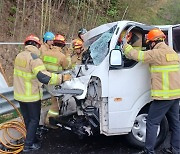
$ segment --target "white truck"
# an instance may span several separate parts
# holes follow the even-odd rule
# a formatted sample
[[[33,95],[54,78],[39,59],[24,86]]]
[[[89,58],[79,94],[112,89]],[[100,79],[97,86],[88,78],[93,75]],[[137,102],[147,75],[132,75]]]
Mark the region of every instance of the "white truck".
[[[134,47],[138,46],[143,50],[147,50],[145,42],[145,37],[149,30],[155,27],[159,27],[166,35],[166,43],[180,53],[180,25],[151,26],[132,21],[119,21],[102,25],[87,32],[83,37],[85,42],[84,43],[87,50],[83,55],[82,64],[75,67],[75,69],[69,72],[74,76],[72,80],[66,82],[59,86],[48,88],[49,92],[58,97],[62,97],[64,102],[61,108],[61,116],[58,118],[51,118],[50,123],[59,126],[69,130],[79,135],[80,137],[98,134],[103,134],[108,136],[115,135],[122,135],[126,134],[127,139],[130,144],[140,148],[144,145],[146,133],[146,119],[149,107],[152,100],[150,96],[150,75],[148,65],[128,59],[122,54],[121,46],[118,46],[118,40],[121,34],[125,29],[132,32],[135,38],[133,44]],[[157,133],[157,145],[161,144],[164,140],[168,132],[168,121],[166,117],[162,121]],[[63,114],[63,112],[67,107],[69,105],[68,100],[73,98],[76,102],[76,112],[71,114]]]

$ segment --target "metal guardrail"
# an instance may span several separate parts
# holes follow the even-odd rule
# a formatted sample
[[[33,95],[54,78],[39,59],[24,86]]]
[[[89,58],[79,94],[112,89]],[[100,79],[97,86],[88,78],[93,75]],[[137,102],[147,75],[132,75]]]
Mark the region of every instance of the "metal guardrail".
[[[19,42],[0,42],[0,45],[23,45],[25,43]]]
[[[0,45],[23,45],[25,43],[19,42],[0,42]],[[64,44],[68,45],[72,44],[67,42]]]
[[[13,91],[13,87],[4,87],[2,88],[1,86],[0,93],[3,95],[9,100],[14,103],[16,107],[19,107],[19,103],[18,102],[14,100]],[[4,99],[0,97],[0,115],[7,113],[8,113],[14,110],[14,108]],[[0,42],[0,45],[22,45],[25,43],[21,42]],[[50,98],[50,94],[46,91],[44,89],[43,96],[43,100]],[[70,45],[71,43],[66,42],[66,45]],[[0,77],[0,80],[2,80],[2,77]],[[1,85],[4,86],[4,84]]]
[[[0,90],[0,93],[6,97],[6,98],[12,102],[13,102],[16,107],[19,107],[19,103],[18,102],[14,100],[13,91],[13,87],[7,87],[9,88],[4,88]],[[0,97],[0,115],[7,113],[8,113],[14,110],[14,108],[4,99]],[[43,100],[45,100],[49,98],[50,98],[50,94],[46,91],[44,91],[43,96]]]

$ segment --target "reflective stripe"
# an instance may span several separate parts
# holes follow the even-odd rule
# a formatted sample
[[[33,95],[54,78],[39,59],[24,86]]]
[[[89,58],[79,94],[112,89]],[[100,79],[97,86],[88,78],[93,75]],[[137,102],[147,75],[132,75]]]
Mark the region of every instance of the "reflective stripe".
[[[56,57],[46,56],[44,56],[43,59],[44,62],[53,63],[53,64],[57,64],[58,60]]]
[[[61,72],[63,69],[61,65],[60,67],[59,65],[58,72]]]
[[[71,57],[67,57],[68,64],[67,68],[70,68],[71,66]]]
[[[43,90],[44,89],[40,88],[40,94],[39,92],[40,98],[41,101],[43,98]]]
[[[169,77],[168,72],[162,72],[162,82],[163,90],[169,90]]]
[[[26,96],[31,96],[32,86],[32,85],[29,81],[25,81],[25,87],[26,91],[25,89]]]
[[[153,72],[158,72],[171,71],[179,71],[180,69],[180,65],[168,65],[166,66],[151,66],[150,71]]]
[[[167,98],[175,96],[180,96],[180,89],[175,89],[177,90],[151,90],[151,94],[152,96],[156,96],[160,97]]]
[[[32,79],[36,79],[36,76],[32,73],[25,72],[17,69],[14,69],[14,75],[18,76],[22,78],[24,78],[25,94],[19,94],[15,92],[14,93],[14,98],[17,100],[24,102],[37,101],[41,99],[41,95],[40,93],[34,94],[32,94],[32,85],[31,81]]]
[[[59,115],[59,112],[54,111],[50,110],[49,109],[48,114],[49,114],[57,116]]]
[[[58,82],[58,75],[54,73],[52,73],[51,80],[50,78],[49,84],[57,84]]]
[[[30,96],[25,95],[16,93],[14,91],[14,98],[19,101],[26,102],[28,102],[37,101],[41,99],[41,97],[39,93],[38,94],[34,94]]]
[[[127,54],[131,51],[129,50],[132,50],[134,48],[132,46],[128,44],[125,48],[125,49],[124,53]]]
[[[62,66],[58,66],[60,67],[54,65],[46,64],[44,64],[47,70],[50,71],[57,72],[61,72],[63,70]]]
[[[48,64],[44,64],[47,70],[52,71],[53,71],[57,72],[58,70],[58,66]]]
[[[69,57],[66,58],[68,59],[66,60],[71,61],[71,58]]]
[[[41,66],[38,66],[33,69],[33,73],[36,75],[37,75],[39,71],[46,70],[45,66],[43,65],[39,65]]]
[[[76,66],[76,64],[72,64],[72,68],[73,70]]]
[[[162,73],[162,90],[152,90],[151,93],[152,96],[157,96],[165,98],[168,98],[172,96],[180,95],[180,89],[173,90],[169,90],[170,86],[169,88],[169,72],[178,71],[180,70],[180,66],[178,65],[168,65],[166,66],[151,66],[150,71],[151,69],[152,74],[153,72],[157,72]]]
[[[19,70],[14,68],[14,75],[15,75],[25,78],[27,80],[35,79],[37,77],[32,73],[30,73]]]
[[[144,62],[144,51],[138,51],[138,61],[140,61]]]

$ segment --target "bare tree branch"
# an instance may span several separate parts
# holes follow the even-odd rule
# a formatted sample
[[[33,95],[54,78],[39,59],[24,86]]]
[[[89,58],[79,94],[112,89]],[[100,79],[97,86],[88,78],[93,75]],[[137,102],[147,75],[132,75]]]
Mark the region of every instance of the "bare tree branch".
[[[23,0],[23,12],[21,24],[21,28],[20,37],[20,41],[22,41],[22,33],[24,28],[23,24],[24,25],[25,14],[26,4],[26,0]]]
[[[19,8],[19,0],[17,0],[17,2],[16,15],[14,25],[13,37],[13,41],[15,36],[16,31],[16,27],[18,18]]]
[[[40,1],[42,2],[41,5],[42,9],[41,7],[41,33],[40,34],[42,39],[43,35],[43,30],[44,16],[44,0]]]
[[[64,1],[65,0],[59,0],[57,11],[58,10],[59,13],[60,8],[62,5]]]
[[[50,29],[51,17],[51,0],[49,0],[49,17],[48,22],[49,20],[48,25],[48,32]]]
[[[88,9],[86,18],[85,27],[87,27],[89,14],[90,6],[90,0],[88,2]]]
[[[74,21],[73,29],[71,35],[71,40],[73,38],[75,29],[76,27],[77,18],[79,13],[80,7],[82,0],[81,2],[78,0],[77,6],[78,4],[77,9]]]
[[[121,20],[123,20],[125,16],[128,9],[128,6],[127,6],[124,12]]]
[[[34,14],[33,19],[34,17],[33,22],[33,26],[37,25],[36,24],[36,12],[37,6],[37,2],[38,1],[34,0],[34,11],[33,16]]]
[[[44,25],[43,32],[44,34],[46,29],[46,24],[48,11],[49,0],[46,0],[46,5],[44,18],[44,22],[43,27]]]

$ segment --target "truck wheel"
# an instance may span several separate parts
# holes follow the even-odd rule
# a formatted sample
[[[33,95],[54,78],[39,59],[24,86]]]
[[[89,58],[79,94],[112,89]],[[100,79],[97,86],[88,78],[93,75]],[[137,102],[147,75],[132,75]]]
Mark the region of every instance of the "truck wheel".
[[[140,149],[144,148],[145,143],[146,131],[146,119],[148,114],[148,109],[147,109],[140,111],[140,112],[137,116],[135,120],[134,124],[131,131],[128,135],[125,136],[129,144],[136,148]],[[157,134],[156,147],[160,145],[165,139],[167,135],[169,129],[168,122],[166,117],[164,117],[158,129]]]

